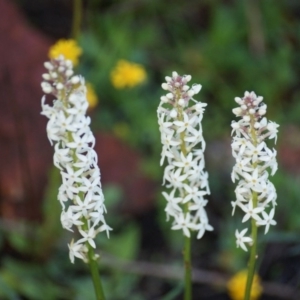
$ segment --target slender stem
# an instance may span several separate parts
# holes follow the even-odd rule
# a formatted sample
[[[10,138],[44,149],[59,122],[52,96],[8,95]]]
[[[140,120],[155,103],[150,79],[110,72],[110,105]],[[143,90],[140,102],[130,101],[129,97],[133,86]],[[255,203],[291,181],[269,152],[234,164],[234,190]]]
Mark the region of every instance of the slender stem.
[[[72,36],[74,39],[78,39],[78,38],[80,31],[82,15],[82,0],[73,0],[73,11],[72,30]]]
[[[257,229],[256,220],[252,218],[251,222],[253,246],[252,244],[251,250],[250,257],[248,265],[248,273],[244,300],[250,300],[252,283],[253,283],[253,279],[255,271],[256,264],[257,258]],[[253,200],[252,198],[253,204],[253,208],[257,207],[257,201],[258,201],[256,192],[253,192]]]
[[[97,261],[94,258],[94,251],[92,247],[87,243],[88,251],[89,266],[92,277],[92,279],[97,300],[105,300],[105,298],[104,294],[100,277],[98,267]]]
[[[184,300],[191,300],[192,290],[192,284],[191,261],[191,238],[185,236],[185,241],[183,257],[184,255],[184,262],[185,276],[184,281],[185,283]]]

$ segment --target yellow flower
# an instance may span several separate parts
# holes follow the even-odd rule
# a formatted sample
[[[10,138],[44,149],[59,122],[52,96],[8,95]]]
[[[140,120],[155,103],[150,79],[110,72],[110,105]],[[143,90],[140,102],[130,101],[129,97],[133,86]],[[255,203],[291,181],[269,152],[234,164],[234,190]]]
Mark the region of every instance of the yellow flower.
[[[244,298],[245,291],[247,279],[247,274],[248,274],[247,270],[242,270],[236,274],[228,281],[227,285],[228,293],[230,296],[232,300],[243,300]],[[258,275],[256,274],[255,273],[253,280],[250,297],[251,300],[258,300],[261,295],[262,291],[262,287],[260,283],[260,279]]]
[[[145,81],[146,77],[146,72],[143,66],[139,64],[128,62],[130,61],[123,60],[119,60],[115,68],[112,70],[111,75],[111,80],[114,87],[118,89],[122,89],[127,87],[131,88]]]
[[[78,63],[78,59],[81,54],[82,54],[82,50],[78,45],[76,41],[76,40],[71,39],[65,40],[67,39],[59,39],[54,45],[50,47],[48,55],[50,59],[54,59],[60,57],[58,56],[63,55],[65,59],[71,60],[75,67]]]
[[[87,100],[89,104],[89,108],[95,108],[93,107],[97,106],[98,102],[98,98],[92,85],[88,82],[86,84],[86,94]]]

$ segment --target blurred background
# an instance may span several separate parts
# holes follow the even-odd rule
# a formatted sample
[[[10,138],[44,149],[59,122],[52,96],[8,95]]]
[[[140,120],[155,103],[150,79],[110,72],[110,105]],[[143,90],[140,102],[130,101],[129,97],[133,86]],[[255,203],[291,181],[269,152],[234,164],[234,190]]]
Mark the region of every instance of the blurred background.
[[[277,224],[265,237],[260,229],[258,269],[265,290],[259,299],[300,299],[300,79],[300,2],[295,0],[280,1],[194,0],[187,1],[133,0],[83,0],[81,29],[78,35],[78,42],[82,51],[76,71],[84,76],[91,86],[91,94],[96,104],[89,112],[95,137],[108,213],[105,220],[114,229],[109,240],[100,234],[97,241],[101,254],[101,274],[107,299],[114,300],[182,299],[181,271],[183,238],[180,232],[170,230],[171,224],[167,223],[164,210],[165,202],[161,194],[163,170],[159,165],[161,147],[156,114],[157,107],[164,92],[160,87],[165,77],[175,70],[180,74],[192,74],[192,83],[200,83],[203,87],[196,100],[208,103],[203,122],[203,130],[206,143],[206,169],[209,173],[211,193],[207,209],[214,232],[207,232],[201,240],[192,239],[192,252],[194,273],[193,299],[236,300],[235,295],[228,292],[227,281],[247,266],[248,254],[236,248],[234,231],[241,228],[241,214],[237,213],[232,218],[230,201],[234,199],[234,185],[229,178],[234,161],[230,149],[232,110],[235,106],[234,97],[243,96],[245,89],[263,96],[268,107],[267,118],[280,124],[279,139],[277,143],[279,169],[272,179],[278,194],[278,204],[275,217]],[[68,39],[72,36],[73,0],[0,0],[0,238],[0,299],[87,300],[94,299],[92,283],[86,266],[78,260],[73,266],[69,261],[67,244],[73,236],[61,229],[60,218],[61,207],[56,198],[61,176],[52,165],[53,150],[46,136],[46,118],[40,115],[41,76],[45,71],[42,63],[47,60],[50,46],[62,38]],[[129,66],[129,73],[138,68],[144,75],[143,80],[127,85],[114,80],[120,62]]]

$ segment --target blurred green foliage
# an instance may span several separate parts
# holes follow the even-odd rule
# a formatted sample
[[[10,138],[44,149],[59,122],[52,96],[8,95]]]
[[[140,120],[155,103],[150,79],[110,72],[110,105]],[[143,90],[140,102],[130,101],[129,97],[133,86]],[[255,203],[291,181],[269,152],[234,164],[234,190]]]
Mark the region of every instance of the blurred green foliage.
[[[157,141],[156,125],[154,116],[160,95],[164,93],[160,86],[164,77],[174,70],[182,74],[192,74],[194,82],[202,83],[203,89],[198,98],[208,104],[204,126],[210,129],[208,138],[213,138],[228,134],[228,129],[232,115],[231,110],[235,105],[233,100],[235,96],[241,96],[245,90],[253,90],[264,97],[269,107],[268,114],[270,118],[288,122],[289,111],[293,111],[293,105],[297,107],[296,98],[299,93],[299,85],[297,81],[299,70],[297,47],[300,41],[300,37],[295,28],[299,27],[296,11],[300,7],[296,2],[290,1],[272,3],[268,1],[259,2],[249,1],[252,5],[247,5],[247,1],[201,1],[190,1],[186,3],[174,0],[171,6],[158,0],[139,2],[127,0],[114,3],[105,7],[97,6],[98,10],[88,12],[89,22],[81,37],[81,44],[84,50],[81,71],[96,87],[101,102],[97,112],[98,122],[94,125],[101,128],[111,129],[117,122],[126,121],[130,126],[130,135],[127,139],[139,147],[145,143],[151,145],[153,141]],[[125,90],[115,90],[110,83],[110,73],[118,59],[125,59],[143,64],[148,71],[148,82],[143,86]],[[259,15],[250,15],[259,25],[260,33],[253,33],[252,23],[247,16],[249,9],[258,11]],[[255,45],[255,34],[262,36],[262,41]],[[252,36],[253,41],[249,41]]]

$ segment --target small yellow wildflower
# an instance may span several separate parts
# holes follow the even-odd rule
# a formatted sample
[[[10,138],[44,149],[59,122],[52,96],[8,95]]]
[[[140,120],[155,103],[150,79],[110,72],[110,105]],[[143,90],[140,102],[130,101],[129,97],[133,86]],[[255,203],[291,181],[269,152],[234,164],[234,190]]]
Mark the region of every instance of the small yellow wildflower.
[[[143,66],[139,64],[128,62],[130,61],[123,60],[119,60],[116,66],[111,73],[111,80],[114,87],[118,89],[122,89],[127,87],[131,88],[145,81],[146,77],[146,72]]]
[[[247,279],[247,274],[248,274],[247,270],[242,270],[236,274],[228,281],[227,285],[228,293],[230,296],[232,300],[243,300],[244,298],[245,291]],[[261,295],[262,291],[262,287],[260,283],[260,279],[258,275],[256,274],[255,273],[253,280],[250,297],[251,300],[258,300]]]
[[[98,103],[98,98],[96,93],[92,85],[88,82],[84,85],[86,85],[86,94],[87,100],[89,104],[89,108],[94,108]]]
[[[69,39],[59,39],[54,45],[50,47],[48,55],[50,59],[54,59],[60,57],[58,56],[63,55],[65,59],[71,60],[74,66],[76,66],[77,65],[79,60],[78,59],[81,54],[82,54],[82,50],[78,45],[76,41],[77,40]]]

